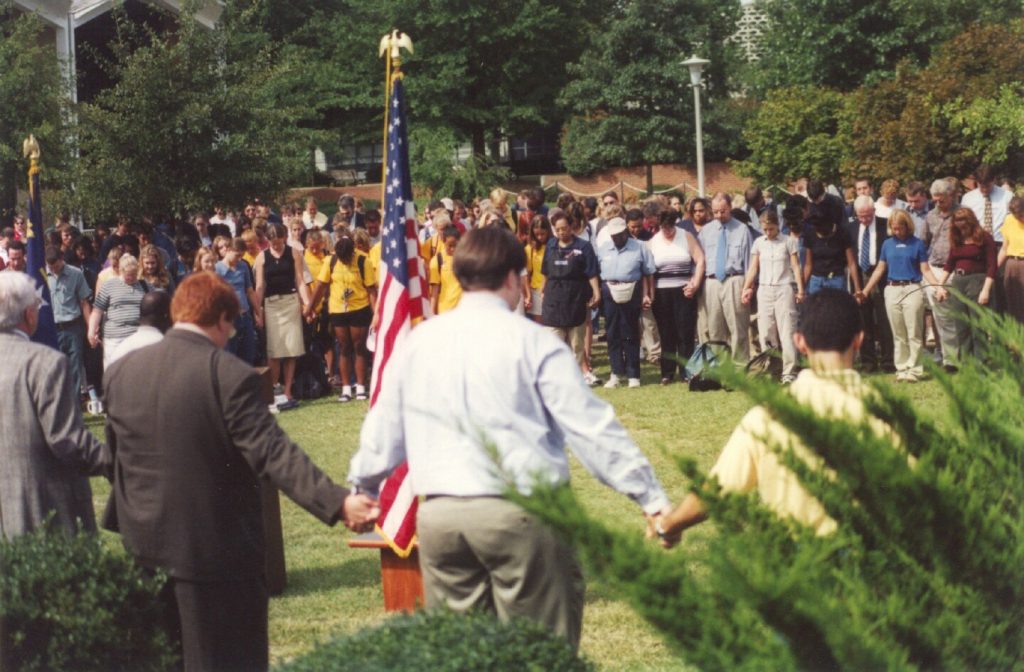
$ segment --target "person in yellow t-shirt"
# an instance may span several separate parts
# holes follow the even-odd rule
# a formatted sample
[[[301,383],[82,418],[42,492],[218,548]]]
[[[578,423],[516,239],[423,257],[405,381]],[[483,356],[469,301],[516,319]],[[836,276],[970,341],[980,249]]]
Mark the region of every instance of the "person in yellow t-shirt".
[[[436,315],[452,310],[458,305],[462,295],[462,289],[453,271],[453,255],[459,239],[459,230],[450,224],[439,234],[443,240],[443,245],[429,261],[429,278],[432,312]]]
[[[335,374],[334,349],[334,337],[325,303],[322,299],[313,305],[314,318],[312,324],[312,338],[323,354],[324,361],[332,386],[340,384],[340,379]],[[328,234],[318,229],[310,229],[306,234],[306,244],[303,256],[305,262],[314,281],[308,285],[312,294],[316,278],[319,276],[322,266],[329,258],[326,252]]]
[[[316,305],[329,287],[328,311],[330,324],[339,345],[339,368],[342,390],[338,400],[345,403],[353,399],[353,391],[350,382],[354,367],[356,382],[354,398],[358,400],[368,399],[366,387],[369,354],[366,343],[376,298],[376,280],[369,272],[366,255],[356,250],[354,239],[347,232],[338,236],[333,256],[322,263],[314,285],[312,304]]]
[[[259,255],[261,251],[257,234],[252,230],[245,230],[240,236],[245,243],[246,247],[246,251],[242,258],[248,264],[250,268],[254,268],[256,259]]]
[[[532,220],[529,243],[525,246],[527,259],[527,270],[529,285],[529,294],[524,303],[525,312],[536,322],[541,322],[542,294],[545,277],[542,272],[542,267],[546,246],[552,235],[550,223],[545,215],[537,215]]]
[[[1024,323],[1024,198],[1016,196],[1011,199],[1008,208],[1008,212],[1001,229],[1004,241],[998,255],[998,264],[1001,268],[1005,265],[1005,271],[1003,280],[1006,300],[1006,312],[1020,323]]]
[[[434,258],[438,252],[443,246],[442,233],[447,227],[452,225],[450,217],[445,210],[440,209],[432,213],[431,224],[435,231],[435,233],[425,240],[420,243],[420,256],[429,264],[430,260]]]
[[[865,419],[867,412],[863,400],[869,389],[853,369],[854,359],[863,340],[863,324],[856,299],[844,290],[825,289],[805,299],[801,324],[793,338],[798,350],[808,356],[811,368],[801,372],[789,390],[800,402],[809,406],[820,416],[840,418],[857,424]],[[820,536],[835,532],[838,523],[827,514],[821,503],[806,491],[796,474],[785,466],[777,449],[791,445],[796,455],[815,469],[824,469],[822,459],[759,405],[747,413],[734,431],[710,473],[719,483],[724,492],[748,492],[756,489],[762,502],[781,517],[790,518],[813,529]],[[654,528],[664,547],[669,548],[679,542],[682,532],[706,519],[706,512],[699,496],[691,491],[673,512],[654,521]],[[880,435],[891,435],[892,429],[877,418],[868,418],[869,426]]]

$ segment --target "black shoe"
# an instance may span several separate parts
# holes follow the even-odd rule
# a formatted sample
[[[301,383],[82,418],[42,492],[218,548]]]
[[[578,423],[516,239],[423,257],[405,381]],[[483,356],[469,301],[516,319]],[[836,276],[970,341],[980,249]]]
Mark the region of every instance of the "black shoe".
[[[954,365],[950,364],[946,364],[942,366],[946,373],[953,374],[958,373],[958,367]]]

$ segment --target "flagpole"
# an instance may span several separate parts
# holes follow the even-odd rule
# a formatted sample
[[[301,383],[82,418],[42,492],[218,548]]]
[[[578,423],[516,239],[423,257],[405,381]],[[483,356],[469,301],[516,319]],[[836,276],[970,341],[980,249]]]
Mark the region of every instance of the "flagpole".
[[[387,47],[385,56],[386,66],[385,93],[384,118],[383,131],[382,159],[381,178],[381,198],[380,202],[382,207],[386,197],[385,191],[387,179],[386,169],[388,164],[388,127],[390,119],[390,108],[392,65],[392,60],[391,49]]]

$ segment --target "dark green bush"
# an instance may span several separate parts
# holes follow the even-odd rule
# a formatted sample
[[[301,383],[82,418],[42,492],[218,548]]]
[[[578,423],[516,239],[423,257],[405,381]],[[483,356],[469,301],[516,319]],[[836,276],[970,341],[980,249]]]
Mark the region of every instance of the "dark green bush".
[[[164,579],[160,577],[148,577],[125,556],[107,551],[98,536],[93,534],[68,535],[41,529],[8,542],[0,542],[0,668],[21,671],[48,670],[153,672],[171,669],[174,659],[166,635],[159,629],[161,608],[157,598]]]
[[[362,630],[350,636],[340,637],[316,647],[309,653],[277,668],[277,672],[381,672],[389,670],[408,672],[459,672],[471,670],[475,672],[553,671],[584,672],[593,669],[589,663],[575,655],[566,642],[535,623],[522,619],[503,624],[492,615],[482,613],[463,615],[441,610],[394,617],[379,626]]]
[[[834,472],[833,479],[811,469],[786,446],[771,446],[838,523],[837,533],[823,537],[778,516],[760,503],[757,495],[721,495],[692,462],[681,465],[705,499],[714,531],[705,549],[688,546],[685,535],[680,551],[667,554],[637,536],[614,531],[588,516],[569,488],[538,488],[533,498],[516,498],[574,542],[592,573],[616,588],[677,647],[678,655],[699,669],[1020,670],[1024,659],[1024,534],[1024,357],[1024,326],[982,310],[972,317],[975,325],[990,336],[985,362],[968,358],[955,376],[930,367],[946,399],[925,413],[888,384],[872,380],[875,395],[867,400],[867,408],[891,427],[898,441],[875,433],[867,424],[823,419],[772,382],[721,370],[729,386],[745,392],[791,431]]]

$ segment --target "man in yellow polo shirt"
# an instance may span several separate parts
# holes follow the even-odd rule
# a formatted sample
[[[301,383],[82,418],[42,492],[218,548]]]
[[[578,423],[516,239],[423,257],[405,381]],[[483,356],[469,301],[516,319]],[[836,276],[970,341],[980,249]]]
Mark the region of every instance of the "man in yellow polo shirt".
[[[462,289],[453,271],[453,255],[459,239],[459,230],[450,224],[438,234],[442,242],[439,249],[429,261],[429,279],[432,311],[436,315],[452,310],[458,305],[462,295]]]
[[[824,289],[804,301],[800,328],[794,336],[797,348],[808,357],[811,368],[802,371],[790,388],[791,393],[822,416],[839,418],[856,423],[865,417],[864,397],[867,388],[853,369],[854,360],[863,339],[863,325],[856,300],[846,291]],[[717,478],[724,492],[749,492],[756,489],[763,503],[784,518],[788,517],[815,530],[818,535],[828,535],[836,530],[836,522],[828,516],[820,502],[806,491],[795,474],[782,463],[780,455],[770,447],[792,445],[796,455],[815,468],[822,468],[821,460],[760,405],[749,411],[734,431],[709,475]],[[684,530],[706,519],[706,512],[699,497],[691,491],[673,512],[657,520],[655,528],[663,546],[668,548],[678,543]],[[881,420],[874,419],[869,422],[879,434],[891,431]]]

